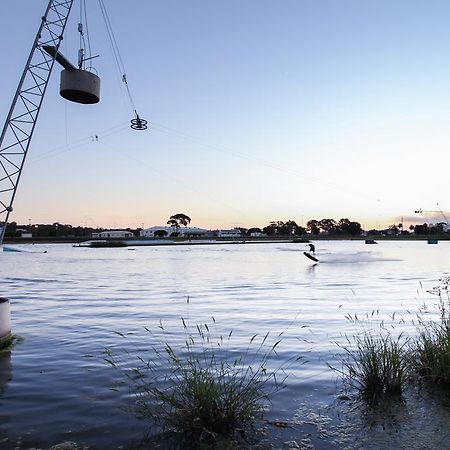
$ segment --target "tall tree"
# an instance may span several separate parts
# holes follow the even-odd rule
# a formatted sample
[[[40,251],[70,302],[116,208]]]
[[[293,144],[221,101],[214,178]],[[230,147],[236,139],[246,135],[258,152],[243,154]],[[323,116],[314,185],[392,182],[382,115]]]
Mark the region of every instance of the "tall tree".
[[[393,230],[391,232],[396,235],[399,234],[399,229],[396,224],[393,224],[389,226],[389,230]]]
[[[191,223],[191,218],[185,214],[183,213],[178,213],[173,215],[172,215],[167,222],[167,224],[171,226],[176,228],[177,230],[181,227],[179,226],[183,226],[187,227],[187,225]]]
[[[298,228],[299,228],[296,222],[292,220],[288,220],[285,224],[286,233],[284,234],[288,234],[290,236],[296,234]]]
[[[319,223],[321,229],[325,232],[332,234],[335,232],[336,232],[337,225],[335,220],[333,219],[322,219]]]
[[[353,236],[360,235],[362,231],[362,228],[360,223],[353,221],[351,221],[347,218],[341,218],[338,223],[337,226],[339,231],[343,234],[348,234]]]
[[[279,220],[277,221],[271,221],[269,225],[263,228],[263,232],[270,236],[275,234],[280,236],[285,235],[289,235],[289,233],[293,231],[297,226],[295,222],[290,220],[285,223],[285,222]]]
[[[319,221],[313,219],[309,221],[308,221],[306,225],[309,232],[314,235],[318,235],[320,232],[320,228]]]
[[[268,236],[271,236],[275,234],[276,232],[276,227],[275,223],[271,223],[271,224],[263,228],[263,232]]]
[[[427,223],[422,224],[424,225],[417,224],[419,225],[415,225],[414,230],[414,234],[421,235],[425,235],[429,234],[429,228]]]

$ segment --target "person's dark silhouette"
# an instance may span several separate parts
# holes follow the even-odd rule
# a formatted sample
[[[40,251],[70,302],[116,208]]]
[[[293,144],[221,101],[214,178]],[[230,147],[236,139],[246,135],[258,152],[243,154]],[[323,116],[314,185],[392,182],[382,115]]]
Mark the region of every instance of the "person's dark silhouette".
[[[310,244],[308,244],[310,248],[310,252],[314,255],[315,255],[315,248],[314,244],[308,243]]]

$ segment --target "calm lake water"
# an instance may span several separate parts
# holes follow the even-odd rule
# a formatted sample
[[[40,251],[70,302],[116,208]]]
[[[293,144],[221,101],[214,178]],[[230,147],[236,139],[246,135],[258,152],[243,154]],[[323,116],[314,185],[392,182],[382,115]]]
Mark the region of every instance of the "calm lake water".
[[[315,265],[302,255],[306,244],[247,244],[153,247],[109,249],[74,248],[69,245],[22,245],[22,253],[0,252],[0,295],[11,298],[13,331],[19,338],[11,353],[0,355],[0,448],[46,448],[63,441],[75,441],[93,448],[137,448],[148,429],[148,425],[121,410],[128,405],[129,391],[119,385],[118,373],[102,361],[102,349],[123,345],[123,338],[113,332],[130,333],[127,346],[130,351],[143,352],[150,342],[145,326],[158,333],[161,320],[166,331],[165,338],[175,343],[184,339],[181,317],[192,324],[217,322],[214,333],[226,335],[233,330],[228,349],[241,354],[247,352],[249,340],[254,334],[275,336],[284,331],[273,366],[296,356],[305,356],[306,364],[290,364],[286,388],[274,397],[266,418],[272,421],[288,421],[299,425],[287,431],[268,427],[269,441],[276,447],[291,439],[301,439],[305,432],[310,432],[316,448],[435,448],[433,442],[441,448],[450,448],[440,435],[450,426],[449,409],[430,394],[426,411],[435,428],[422,424],[424,414],[414,399],[395,414],[391,430],[384,423],[374,423],[369,435],[354,402],[337,402],[342,385],[327,363],[339,366],[336,355],[341,351],[335,342],[344,342],[344,333],[354,334],[364,328],[377,327],[381,319],[393,333],[415,333],[411,320],[422,303],[432,304],[437,299],[425,291],[439,283],[438,278],[450,274],[450,241],[428,246],[426,242],[381,242],[377,245],[365,245],[363,241],[317,241],[316,256],[322,261]],[[345,318],[348,313],[361,319],[368,313],[372,320],[355,323]]]

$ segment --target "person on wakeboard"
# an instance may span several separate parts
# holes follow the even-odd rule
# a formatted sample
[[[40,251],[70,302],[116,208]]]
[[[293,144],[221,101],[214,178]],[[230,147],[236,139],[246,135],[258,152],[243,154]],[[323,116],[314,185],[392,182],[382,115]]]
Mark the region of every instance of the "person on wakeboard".
[[[314,244],[310,243],[308,244],[310,248],[310,252],[314,255],[315,255],[315,248]]]

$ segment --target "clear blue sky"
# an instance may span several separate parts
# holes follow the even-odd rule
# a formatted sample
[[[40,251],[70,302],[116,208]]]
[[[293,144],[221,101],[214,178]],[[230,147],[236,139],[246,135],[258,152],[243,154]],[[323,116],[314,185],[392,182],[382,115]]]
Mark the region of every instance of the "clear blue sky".
[[[58,95],[59,69],[54,71],[34,137],[11,219],[23,223],[54,222],[116,227],[164,224],[172,213],[185,212],[193,218],[192,224],[201,227],[264,226],[271,220],[297,220],[349,217],[368,227],[389,225],[404,216],[420,223],[432,216],[414,216],[414,209],[434,210],[438,201],[443,209],[450,209],[448,197],[448,170],[450,137],[450,1],[383,0],[371,1],[351,0],[191,0],[105,0],[127,72],[129,84],[139,113],[151,123],[147,132],[136,132],[126,127],[132,115],[115,63],[96,0],[88,0],[88,23],[93,51],[101,56],[94,62],[102,81],[102,100],[96,107],[67,103]],[[0,120],[5,118],[47,0],[2,0],[0,7],[0,37],[4,52],[0,89]],[[79,0],[76,1],[61,50],[75,61],[78,41]]]

